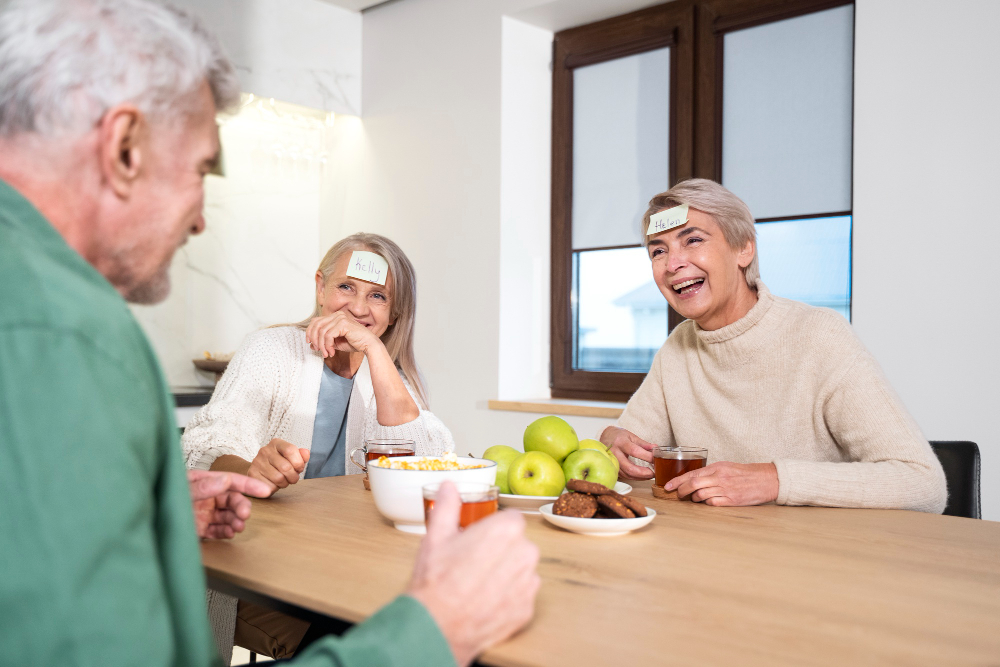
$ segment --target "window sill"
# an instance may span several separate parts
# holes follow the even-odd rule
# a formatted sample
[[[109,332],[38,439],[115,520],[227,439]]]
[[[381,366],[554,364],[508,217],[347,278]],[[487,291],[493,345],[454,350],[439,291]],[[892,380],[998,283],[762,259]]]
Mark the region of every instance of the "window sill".
[[[493,400],[488,401],[489,410],[541,413],[570,416],[579,416],[616,419],[620,416],[626,404],[622,402],[598,401],[567,399],[528,399],[515,401]]]

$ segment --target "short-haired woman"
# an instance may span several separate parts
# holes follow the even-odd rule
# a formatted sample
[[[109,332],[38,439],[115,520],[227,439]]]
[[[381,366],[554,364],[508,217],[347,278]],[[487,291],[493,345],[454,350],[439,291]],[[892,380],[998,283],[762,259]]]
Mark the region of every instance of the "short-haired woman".
[[[948,498],[943,471],[930,446],[847,321],[834,311],[773,296],[759,278],[753,217],[744,202],[715,181],[691,178],[654,197],[642,221],[643,239],[651,260],[654,281],[668,302],[686,321],[676,327],[657,354],[647,377],[628,403],[616,426],[607,427],[601,438],[618,455],[624,479],[650,479],[653,446],[668,445],[707,447],[710,464],[672,480],[664,489],[709,505],[751,505],[765,503],[865,508],[895,508],[941,513]],[[687,204],[686,222],[649,235],[651,216]]]
[[[250,334],[232,359],[208,403],[192,418],[181,440],[188,467],[239,472],[266,482],[274,492],[302,479],[362,472],[348,454],[369,439],[412,439],[416,454],[435,455],[455,449],[450,431],[428,410],[427,395],[412,352],[417,286],[412,264],[395,242],[379,235],[358,233],[339,241],[326,253],[315,276],[317,302],[312,317],[295,325],[273,327]],[[235,627],[236,643],[277,659],[293,654],[309,624],[241,601]],[[374,281],[348,275],[354,251],[374,253],[387,262],[387,276]],[[232,627],[237,601],[214,593],[209,597],[213,627]],[[224,656],[231,651],[232,635],[217,637]]]

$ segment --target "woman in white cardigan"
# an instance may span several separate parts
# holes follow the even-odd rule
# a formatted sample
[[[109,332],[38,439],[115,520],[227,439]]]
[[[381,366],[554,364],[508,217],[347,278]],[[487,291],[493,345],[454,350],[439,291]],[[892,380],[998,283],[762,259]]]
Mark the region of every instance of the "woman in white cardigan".
[[[188,467],[239,472],[269,483],[273,493],[305,477],[319,477],[362,472],[350,457],[351,450],[371,439],[406,439],[414,441],[416,454],[441,454],[455,449],[450,431],[427,409],[426,393],[414,360],[412,344],[416,297],[414,269],[402,250],[387,238],[372,234],[356,234],[339,241],[325,255],[316,274],[316,308],[312,317],[296,325],[274,327],[251,334],[234,356],[208,404],[195,415],[185,431],[182,442]],[[308,626],[302,622],[240,601],[240,621],[236,621],[236,599],[214,594],[210,596],[210,614],[223,657],[231,654],[234,631],[239,644],[278,659],[292,654]],[[366,279],[350,276],[353,261],[365,257],[355,252],[374,253],[388,264],[387,275]]]

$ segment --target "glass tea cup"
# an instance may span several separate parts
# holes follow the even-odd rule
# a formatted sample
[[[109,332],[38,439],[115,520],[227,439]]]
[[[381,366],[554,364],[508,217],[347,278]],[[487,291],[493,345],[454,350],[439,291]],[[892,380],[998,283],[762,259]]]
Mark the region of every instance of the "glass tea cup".
[[[676,490],[667,492],[664,488],[665,484],[674,478],[706,466],[708,450],[704,448],[673,446],[654,447],[653,456],[654,481],[652,490],[655,497],[670,499],[677,499]]]
[[[366,440],[364,446],[353,449],[350,453],[350,459],[367,474],[367,464],[384,456],[388,458],[411,456],[415,454],[415,444],[412,440],[398,439]],[[354,456],[358,452],[362,453],[363,461],[359,462]]]
[[[459,526],[463,528],[498,511],[499,503],[499,487],[479,482],[452,482],[458,491],[462,503],[460,513]],[[422,487],[425,521],[427,523],[442,482],[426,485]]]

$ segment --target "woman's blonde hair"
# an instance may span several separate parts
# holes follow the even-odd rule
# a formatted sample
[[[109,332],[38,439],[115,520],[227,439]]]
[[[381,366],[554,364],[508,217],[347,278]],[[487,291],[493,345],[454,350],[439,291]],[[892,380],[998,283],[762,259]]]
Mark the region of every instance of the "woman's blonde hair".
[[[648,245],[647,233],[651,215],[672,207],[686,204],[690,207],[711,215],[722,229],[724,237],[731,248],[737,251],[742,250],[749,241],[755,242],[755,221],[747,205],[738,197],[719,183],[708,179],[695,178],[682,181],[667,191],[656,195],[650,200],[648,209],[641,222],[641,228],[643,247]],[[753,260],[742,270],[750,288],[755,290],[760,277],[757,253],[755,244]]]
[[[382,335],[381,339],[394,363],[401,370],[416,394],[421,408],[428,409],[429,403],[421,374],[416,364],[413,351],[413,337],[416,303],[416,278],[413,266],[403,251],[391,240],[381,235],[366,233],[356,233],[337,242],[330,248],[321,261],[318,270],[322,275],[324,285],[332,273],[338,259],[348,252],[359,250],[374,252],[386,260],[393,279],[393,288],[390,297],[390,317],[393,322]],[[322,306],[318,301],[312,315],[295,326],[305,329],[313,318],[322,315]]]

